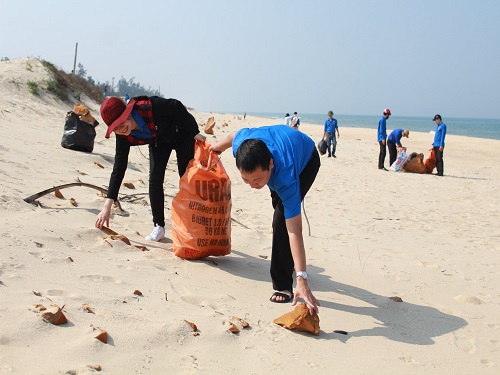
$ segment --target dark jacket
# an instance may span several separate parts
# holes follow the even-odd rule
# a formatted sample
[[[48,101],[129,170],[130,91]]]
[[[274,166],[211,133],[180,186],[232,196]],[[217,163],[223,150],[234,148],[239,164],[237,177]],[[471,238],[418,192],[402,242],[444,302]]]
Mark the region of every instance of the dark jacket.
[[[149,144],[149,147],[172,147],[174,150],[188,138],[192,138],[199,133],[198,125],[193,117],[181,102],[175,99],[167,99],[155,96],[149,97],[152,107],[153,119],[156,135]],[[121,136],[115,134],[116,140],[116,144],[115,159],[112,173],[110,179],[107,197],[116,200],[128,164],[129,147],[139,145],[133,141],[133,137]]]

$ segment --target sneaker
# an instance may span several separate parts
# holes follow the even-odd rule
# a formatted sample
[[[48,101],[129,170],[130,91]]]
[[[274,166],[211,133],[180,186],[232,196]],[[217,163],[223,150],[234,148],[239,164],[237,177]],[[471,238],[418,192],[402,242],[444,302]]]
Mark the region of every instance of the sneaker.
[[[161,240],[165,237],[165,228],[158,225],[157,224],[151,234],[147,235],[145,238],[146,240],[151,241],[159,242]]]

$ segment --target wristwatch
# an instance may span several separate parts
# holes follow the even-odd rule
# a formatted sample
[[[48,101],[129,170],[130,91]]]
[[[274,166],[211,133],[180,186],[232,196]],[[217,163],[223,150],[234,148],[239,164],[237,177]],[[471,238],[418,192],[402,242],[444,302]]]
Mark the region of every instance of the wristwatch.
[[[308,279],[308,274],[304,271],[300,271],[296,272],[296,277],[301,277],[306,280]]]

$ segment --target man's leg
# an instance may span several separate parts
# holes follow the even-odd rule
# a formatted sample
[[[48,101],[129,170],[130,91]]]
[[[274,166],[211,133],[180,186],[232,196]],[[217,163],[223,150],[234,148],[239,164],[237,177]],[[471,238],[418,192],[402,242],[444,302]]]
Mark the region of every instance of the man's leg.
[[[389,166],[392,166],[395,161],[396,161],[397,157],[397,151],[396,144],[391,141],[387,141],[387,146],[388,146],[390,162],[389,161]]]
[[[332,136],[332,156],[335,157],[336,149],[337,140],[336,139],[335,133],[333,133]]]
[[[386,155],[386,145],[381,141],[379,141],[380,150],[379,155],[379,160],[378,167],[379,169],[383,169],[384,167]]]
[[[271,190],[272,203],[274,208],[273,223],[272,222],[273,232],[271,266],[271,275],[274,290],[281,291],[287,290],[291,293],[293,289],[293,278],[294,264],[290,246],[289,238],[284,215],[284,208],[281,200],[276,192]],[[318,152],[315,149],[308,163],[300,175],[301,199],[303,200],[315,179],[320,167],[320,160]]]
[[[439,176],[443,176],[444,172],[443,152],[439,150],[439,147],[434,147],[434,151],[436,159],[436,163],[437,175]]]
[[[327,133],[327,138],[326,136],[327,141],[327,145],[328,157],[331,157],[331,147],[332,141],[330,133]]]

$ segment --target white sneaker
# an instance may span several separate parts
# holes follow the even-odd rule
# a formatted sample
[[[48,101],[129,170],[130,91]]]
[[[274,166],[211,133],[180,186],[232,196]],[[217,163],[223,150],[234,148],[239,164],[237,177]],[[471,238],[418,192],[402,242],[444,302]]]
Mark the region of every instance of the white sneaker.
[[[149,241],[153,241],[158,242],[165,237],[165,228],[158,225],[157,224],[152,232],[152,233],[146,236],[145,239]]]

